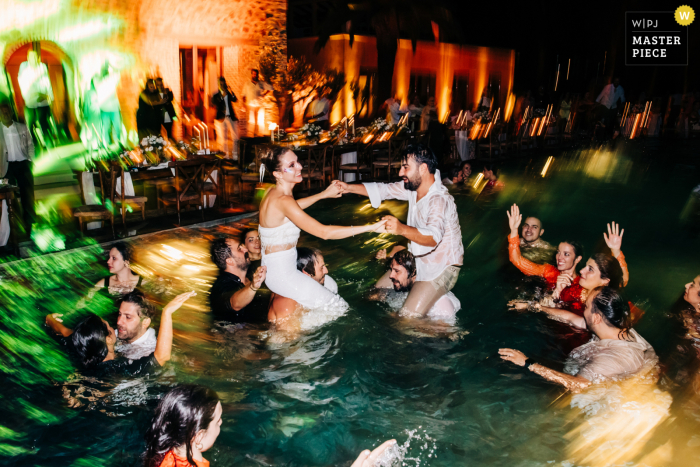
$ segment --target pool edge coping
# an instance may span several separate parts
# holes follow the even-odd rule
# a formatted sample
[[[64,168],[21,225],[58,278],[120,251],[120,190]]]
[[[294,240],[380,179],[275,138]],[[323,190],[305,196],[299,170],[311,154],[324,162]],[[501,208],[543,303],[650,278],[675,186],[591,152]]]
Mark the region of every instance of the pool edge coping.
[[[115,239],[105,242],[53,252],[27,258],[23,258],[3,263],[0,263],[0,270],[5,270],[7,266],[15,265],[22,262],[35,260],[41,258],[53,257],[98,247],[104,248],[109,245],[122,241],[130,241],[138,239],[142,239],[153,235],[185,229],[196,228],[204,228],[219,225],[223,225],[236,222],[243,219],[257,215],[260,212],[256,210],[250,212],[208,221],[198,223],[186,226],[181,226],[134,236],[121,239]]]

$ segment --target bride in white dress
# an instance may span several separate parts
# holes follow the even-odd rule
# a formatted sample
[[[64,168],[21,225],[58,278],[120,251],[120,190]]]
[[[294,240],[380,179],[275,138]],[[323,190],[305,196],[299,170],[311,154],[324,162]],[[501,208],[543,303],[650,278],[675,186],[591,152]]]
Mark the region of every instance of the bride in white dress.
[[[303,211],[321,199],[341,197],[342,191],[335,182],[321,193],[295,201],[292,191],[295,185],[302,182],[302,166],[299,162],[296,154],[288,148],[274,147],[263,161],[266,170],[271,170],[277,184],[267,192],[260,205],[259,218],[259,233],[262,246],[262,265],[267,267],[265,284],[273,293],[296,301],[300,306],[309,311],[302,316],[300,326],[303,331],[343,315],[349,306],[339,295],[333,293],[310,277],[297,270],[296,265],[296,246],[301,230],[323,239],[341,239],[371,231],[384,232],[385,221],[363,226],[345,226],[323,225]]]

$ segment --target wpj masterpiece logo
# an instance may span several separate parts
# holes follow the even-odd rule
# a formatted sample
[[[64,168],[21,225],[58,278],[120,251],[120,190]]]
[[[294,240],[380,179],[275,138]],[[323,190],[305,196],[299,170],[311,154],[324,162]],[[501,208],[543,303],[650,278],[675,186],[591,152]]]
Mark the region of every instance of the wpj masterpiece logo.
[[[688,65],[689,25],[693,22],[695,14],[691,7],[681,6],[674,11],[634,12],[626,12],[625,25],[626,65]]]

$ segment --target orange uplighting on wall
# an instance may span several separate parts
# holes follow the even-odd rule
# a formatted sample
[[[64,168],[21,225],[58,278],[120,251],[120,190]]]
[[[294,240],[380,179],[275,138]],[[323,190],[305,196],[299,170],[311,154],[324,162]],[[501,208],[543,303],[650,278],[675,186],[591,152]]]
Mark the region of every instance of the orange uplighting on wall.
[[[504,116],[506,122],[508,122],[513,112],[516,101],[516,97],[513,93],[509,93],[506,102]]]

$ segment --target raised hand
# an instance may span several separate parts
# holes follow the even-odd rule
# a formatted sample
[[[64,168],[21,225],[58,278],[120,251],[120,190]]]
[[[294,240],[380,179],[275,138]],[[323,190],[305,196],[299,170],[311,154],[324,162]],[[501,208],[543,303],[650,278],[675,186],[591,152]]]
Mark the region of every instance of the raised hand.
[[[621,249],[622,238],[624,234],[624,229],[620,230],[620,225],[612,221],[612,227],[611,224],[607,224],[607,233],[604,232],[604,238],[607,245],[612,251],[614,256],[618,255]]]
[[[169,313],[171,314],[178,310],[184,303],[188,299],[196,295],[196,291],[190,291],[179,295],[166,305],[163,310],[163,313]]]
[[[520,225],[522,221],[522,216],[520,212],[519,207],[514,203],[509,212],[507,210],[507,214],[509,222],[509,226],[511,230],[511,237],[519,236],[518,230]]]
[[[264,281],[266,276],[266,266],[261,266],[259,267],[258,267],[254,274],[252,285],[254,289],[259,289]]]
[[[385,442],[381,445],[370,452],[369,450],[364,450],[354,462],[351,467],[374,467],[377,461],[387,449],[395,445],[397,441],[392,439]]]
[[[386,224],[387,224],[387,220],[383,218],[383,219],[376,223],[371,226],[374,227],[370,230],[379,233],[387,233]]]
[[[381,249],[383,250],[379,250],[376,254],[376,259],[381,260],[383,260],[387,258],[387,250],[385,249]]]

